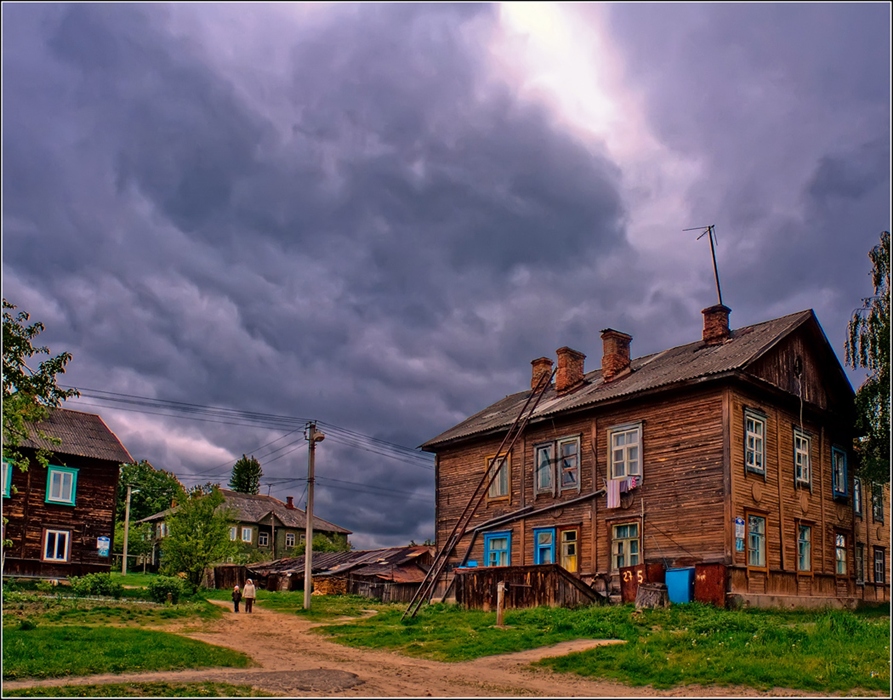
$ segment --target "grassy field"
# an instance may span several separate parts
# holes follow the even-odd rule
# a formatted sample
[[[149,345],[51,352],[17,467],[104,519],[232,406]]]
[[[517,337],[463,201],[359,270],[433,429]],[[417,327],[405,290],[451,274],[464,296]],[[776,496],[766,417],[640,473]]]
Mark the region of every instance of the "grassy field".
[[[890,692],[890,609],[859,612],[833,611],[725,611],[697,603],[660,610],[635,611],[633,606],[592,607],[578,610],[540,608],[505,612],[506,629],[495,628],[495,613],[461,610],[455,607],[436,605],[423,608],[413,620],[400,621],[404,606],[386,606],[375,617],[316,629],[349,646],[391,649],[409,655],[445,661],[458,661],[530,649],[581,638],[626,640],[626,644],[608,646],[539,662],[552,670],[663,688],[695,683],[724,685],[738,684],[766,690],[775,687],[836,692],[859,690]]]
[[[129,628],[58,625],[32,629],[4,628],[3,641],[3,676],[5,680],[28,678],[44,678],[87,674],[193,669],[221,666],[242,668],[252,664],[250,658],[242,653],[164,632]]]
[[[199,683],[126,683],[35,687],[4,691],[4,697],[228,697],[270,697],[271,694],[255,689],[250,686],[211,682]]]

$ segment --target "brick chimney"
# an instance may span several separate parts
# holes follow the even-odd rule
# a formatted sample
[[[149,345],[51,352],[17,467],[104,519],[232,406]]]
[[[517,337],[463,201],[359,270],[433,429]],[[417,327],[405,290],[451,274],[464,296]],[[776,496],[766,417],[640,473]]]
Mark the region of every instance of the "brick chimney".
[[[604,382],[609,382],[618,376],[630,372],[630,343],[633,338],[629,335],[609,328],[602,330],[601,335],[603,342],[602,375]]]
[[[563,393],[571,390],[580,385],[583,381],[585,355],[566,346],[557,350],[558,364],[555,380],[555,388],[558,393]]]
[[[553,361],[545,356],[531,361],[532,367],[531,389],[535,389],[538,384],[542,375],[551,376],[553,365]]]
[[[731,309],[722,304],[718,304],[701,310],[704,317],[703,340],[706,345],[716,345],[720,344],[725,340],[730,337],[729,320],[729,316]]]
[[[288,509],[295,509],[293,502],[293,497],[291,496],[287,496],[286,499],[286,506],[284,506]]]

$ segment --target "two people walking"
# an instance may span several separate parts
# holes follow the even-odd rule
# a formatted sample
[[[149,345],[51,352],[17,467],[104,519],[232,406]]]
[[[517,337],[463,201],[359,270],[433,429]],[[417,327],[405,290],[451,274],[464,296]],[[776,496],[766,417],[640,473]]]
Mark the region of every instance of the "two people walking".
[[[253,610],[253,605],[256,595],[256,588],[251,579],[247,579],[244,589],[240,591],[239,585],[234,586],[232,597],[235,613],[239,613],[239,604],[244,599],[246,613],[251,613]]]

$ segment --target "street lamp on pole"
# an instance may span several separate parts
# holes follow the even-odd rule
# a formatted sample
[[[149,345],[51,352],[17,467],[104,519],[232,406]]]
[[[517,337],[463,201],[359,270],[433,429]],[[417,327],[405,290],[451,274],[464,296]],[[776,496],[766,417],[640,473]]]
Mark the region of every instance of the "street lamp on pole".
[[[128,543],[129,541],[129,527],[130,513],[131,497],[132,493],[139,493],[139,490],[132,490],[132,488],[129,484],[127,487],[127,492],[125,514],[124,535],[122,565],[122,576],[126,576],[127,570]]]

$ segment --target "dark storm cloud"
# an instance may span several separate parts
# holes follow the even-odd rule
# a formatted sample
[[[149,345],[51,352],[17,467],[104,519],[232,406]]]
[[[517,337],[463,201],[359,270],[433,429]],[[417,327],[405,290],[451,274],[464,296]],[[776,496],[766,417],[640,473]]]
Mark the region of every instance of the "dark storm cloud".
[[[3,294],[35,300],[31,312],[47,321],[47,338],[74,353],[69,380],[80,386],[325,420],[404,445],[416,445],[526,380],[530,359],[559,347],[564,331],[588,337],[576,312],[559,319],[563,296],[574,287],[592,292],[608,281],[578,282],[588,263],[625,250],[618,166],[557,128],[543,107],[519,100],[504,84],[482,77],[494,14],[487,6],[384,6],[332,8],[329,19],[281,24],[272,10],[253,9],[254,28],[228,27],[229,41],[241,43],[247,30],[287,46],[287,70],[269,77],[269,101],[246,97],[248,74],[228,75],[208,58],[222,50],[176,24],[186,16],[200,24],[211,18],[212,7],[61,5],[3,11],[22,33],[4,56],[4,268],[11,273]],[[368,485],[352,492],[320,480],[318,513],[359,533],[361,544],[422,540],[433,533],[433,472],[340,444],[334,436],[320,449],[318,475]],[[276,437],[276,432],[159,418],[172,434],[161,440],[132,422],[125,442],[134,454],[167,469],[227,481],[218,450],[200,454],[202,441],[239,455]],[[267,478],[301,478],[306,450],[261,461]],[[300,495],[301,482],[277,485],[278,495]],[[371,487],[412,495],[397,502]]]
[[[725,301],[733,308],[732,322],[742,325],[803,308],[814,307],[840,357],[847,317],[867,292],[868,250],[878,242],[880,231],[890,226],[890,6],[876,3],[799,4],[627,5],[611,7],[611,30],[622,50],[630,81],[645,93],[650,126],[675,151],[700,163],[703,172],[686,195],[697,223],[717,223],[719,261]]]

